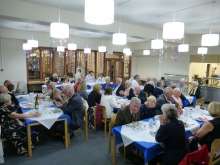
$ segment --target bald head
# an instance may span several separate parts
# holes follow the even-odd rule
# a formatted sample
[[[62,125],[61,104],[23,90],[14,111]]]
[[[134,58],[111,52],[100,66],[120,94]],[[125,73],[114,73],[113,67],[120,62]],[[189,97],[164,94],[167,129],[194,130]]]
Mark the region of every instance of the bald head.
[[[0,94],[3,94],[8,93],[8,89],[3,85],[0,85]]]

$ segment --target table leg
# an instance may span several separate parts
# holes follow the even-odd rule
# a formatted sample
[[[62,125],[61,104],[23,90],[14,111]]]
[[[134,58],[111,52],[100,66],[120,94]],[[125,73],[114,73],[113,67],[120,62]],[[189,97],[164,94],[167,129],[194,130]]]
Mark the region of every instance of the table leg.
[[[116,139],[115,135],[112,135],[111,138],[111,151],[112,161],[112,165],[116,165],[116,141],[115,143]]]
[[[31,127],[29,124],[27,127],[27,133],[28,147],[28,156],[31,157],[32,157],[32,142],[31,131]]]
[[[68,127],[66,119],[64,122],[64,140],[65,148],[68,148],[70,142],[69,138]]]
[[[144,151],[144,165],[148,165],[147,156],[147,151]]]

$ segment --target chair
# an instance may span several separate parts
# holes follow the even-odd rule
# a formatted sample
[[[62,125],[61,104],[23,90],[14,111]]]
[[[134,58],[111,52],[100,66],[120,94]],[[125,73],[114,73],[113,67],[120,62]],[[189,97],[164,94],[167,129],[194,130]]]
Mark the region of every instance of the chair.
[[[209,165],[219,165],[220,163],[220,139],[215,139],[212,143],[211,147],[211,151],[210,156]]]
[[[109,129],[108,136],[109,144],[108,151],[111,152],[111,138],[112,132],[111,131],[114,125],[115,125],[116,119],[116,114],[113,114],[110,120],[109,125]]]
[[[83,119],[83,125],[82,129],[84,134],[84,137],[85,141],[88,141],[88,104],[86,100],[82,98],[83,102],[83,110],[84,114]],[[78,131],[80,129],[79,127]]]
[[[192,165],[196,164],[201,165],[208,165],[209,157],[208,155],[209,153],[207,145],[203,145],[201,148],[193,152],[186,154],[184,158],[183,158],[179,164],[180,165]]]
[[[101,120],[104,124],[104,132],[106,137],[107,133],[107,123],[111,120],[107,118],[106,117],[106,108],[104,106],[98,105],[94,108],[93,114],[94,112],[94,127],[96,131],[97,123],[97,117],[98,115],[101,119]]]

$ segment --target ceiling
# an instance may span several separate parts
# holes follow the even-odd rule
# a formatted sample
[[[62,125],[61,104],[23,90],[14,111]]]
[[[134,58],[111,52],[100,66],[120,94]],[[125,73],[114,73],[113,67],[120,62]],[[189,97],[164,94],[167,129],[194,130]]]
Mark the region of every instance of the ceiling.
[[[12,20],[3,18],[0,18],[0,28],[6,28],[18,30],[34,32],[45,32],[49,33],[49,24],[36,23],[26,22],[16,20]],[[106,32],[97,31],[89,29],[81,28],[70,28],[70,32],[71,36],[76,36],[86,38],[96,38],[109,39],[112,37],[112,33]],[[140,37],[128,36],[128,42],[137,42],[144,41],[144,39]]]
[[[173,19],[185,22],[186,33],[191,34],[199,34],[203,33],[208,32],[210,28],[214,32],[220,32],[220,1],[218,0],[165,0],[115,0],[116,4],[115,6],[116,20],[120,20],[131,23],[146,26],[161,28],[164,22],[172,21]],[[84,10],[84,0],[19,0],[22,1],[38,4],[50,6],[58,8],[77,11],[83,14]]]

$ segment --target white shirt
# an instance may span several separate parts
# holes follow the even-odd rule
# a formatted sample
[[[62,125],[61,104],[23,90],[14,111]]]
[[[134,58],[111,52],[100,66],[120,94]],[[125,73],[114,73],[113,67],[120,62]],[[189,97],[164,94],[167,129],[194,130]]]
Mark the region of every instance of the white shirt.
[[[86,75],[85,81],[88,82],[95,82],[95,77],[93,75],[87,74],[89,75]]]
[[[120,106],[117,102],[114,96],[112,95],[102,95],[101,99],[101,103],[99,103],[103,106],[105,106],[106,110],[106,116],[107,118],[111,118],[113,111],[114,108],[120,108]]]
[[[77,81],[82,78],[80,71],[79,73],[78,71],[75,75],[75,81]]]
[[[104,77],[98,77],[96,81],[98,84],[105,84],[106,82]]]
[[[139,86],[138,82],[134,79],[132,79],[131,82],[131,88],[135,89],[135,88]]]

